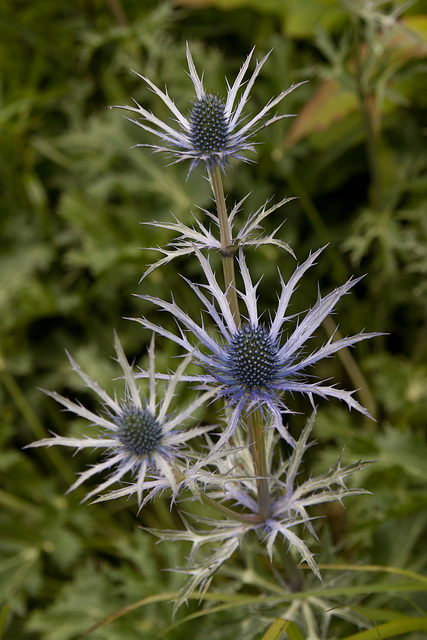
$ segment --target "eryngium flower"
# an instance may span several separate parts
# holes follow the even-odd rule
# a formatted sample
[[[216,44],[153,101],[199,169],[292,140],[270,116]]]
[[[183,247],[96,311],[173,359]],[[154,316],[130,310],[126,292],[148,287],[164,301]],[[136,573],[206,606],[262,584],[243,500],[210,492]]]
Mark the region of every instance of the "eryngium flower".
[[[375,333],[363,333],[328,342],[319,349],[308,355],[303,354],[308,340],[337,303],[361,278],[351,279],[324,297],[319,296],[317,302],[297,324],[293,332],[284,339],[283,326],[294,316],[286,316],[288,304],[296,285],[323,249],[319,249],[297,268],[287,284],[280,275],[282,288],[275,317],[271,319],[269,326],[260,322],[257,306],[257,289],[259,284],[253,285],[242,251],[240,251],[239,266],[245,289],[244,293],[238,292],[246,307],[246,321],[239,326],[235,322],[226,294],[221,290],[209,262],[199,251],[195,250],[207,280],[208,285],[198,285],[184,278],[206,308],[207,313],[216,324],[219,334],[215,339],[205,328],[203,322],[199,324],[176,304],[146,295],[140,297],[153,303],[174,316],[181,327],[181,337],[143,318],[135,320],[144,326],[172,340],[194,355],[195,361],[202,366],[204,373],[184,378],[209,386],[213,385],[217,387],[219,395],[226,397],[233,410],[227,427],[216,445],[216,450],[223,446],[234,433],[243,412],[258,408],[272,416],[272,424],[289,443],[293,444],[292,438],[282,423],[281,412],[292,412],[282,396],[284,392],[308,394],[314,408],[313,395],[338,398],[362,413],[369,416],[369,412],[353,398],[353,392],[346,391],[318,382],[308,382],[303,373],[318,361],[358,342],[379,335]],[[204,295],[204,289],[212,295],[212,302]],[[194,335],[194,341],[188,338],[188,331]],[[142,372],[141,377],[148,375]]]
[[[271,509],[265,520],[259,515],[257,475],[250,450],[245,444],[242,431],[237,429],[232,446],[224,446],[224,455],[212,461],[218,476],[226,480],[220,488],[209,487],[207,494],[211,500],[224,505],[223,517],[218,519],[187,515],[197,523],[195,527],[185,520],[185,531],[149,530],[161,539],[170,541],[183,540],[191,541],[193,545],[186,568],[180,570],[190,577],[175,601],[174,611],[198,588],[200,597],[204,595],[215,572],[238,548],[249,531],[255,531],[272,561],[276,539],[281,537],[321,581],[321,575],[313,554],[302,537],[305,528],[317,539],[312,522],[318,518],[318,514],[310,514],[315,506],[337,501],[341,503],[344,498],[369,492],[363,489],[347,488],[345,483],[348,478],[373,463],[360,461],[344,466],[338,461],[323,474],[303,480],[301,466],[304,455],[309,446],[308,440],[314,424],[313,414],[295,445],[291,455],[284,460],[275,454],[278,437],[272,430],[265,430],[264,442]]]
[[[236,158],[248,162],[249,160],[241,153],[254,150],[252,139],[256,132],[274,122],[294,114],[275,115],[267,120],[265,118],[287,95],[303,83],[294,84],[269,101],[256,115],[249,119],[243,115],[243,110],[249,99],[252,87],[269,54],[257,63],[254,71],[248,81],[244,81],[254,49],[250,52],[231,87],[227,84],[228,89],[225,101],[214,93],[206,92],[203,85],[203,80],[198,75],[187,43],[187,58],[190,76],[193,82],[196,95],[187,117],[179,110],[167,92],[163,92],[149,79],[134,71],[163,101],[172,113],[179,127],[177,129],[164,122],[134,100],[136,106],[115,106],[135,113],[140,119],[127,119],[160,138],[163,144],[159,145],[149,144],[140,144],[134,145],[150,147],[156,152],[169,151],[175,162],[190,160],[189,172],[203,162],[211,171],[218,164],[223,171],[231,158]],[[243,92],[239,91],[245,85]]]
[[[80,404],[72,401],[55,392],[44,391],[73,413],[89,421],[91,427],[98,426],[103,431],[94,437],[86,436],[81,438],[65,437],[57,435],[32,443],[27,447],[36,447],[60,445],[80,450],[84,448],[102,449],[106,450],[105,460],[96,464],[80,475],[79,479],[68,489],[69,493],[96,474],[113,469],[107,479],[86,495],[85,500],[103,491],[130,473],[136,478],[134,483],[139,505],[142,500],[142,494],[147,485],[152,489],[154,480],[160,482],[163,490],[166,484],[175,492],[178,478],[182,489],[182,465],[179,459],[186,458],[181,446],[190,439],[203,433],[213,427],[196,427],[187,430],[183,429],[184,422],[213,394],[208,392],[200,396],[181,412],[168,414],[169,407],[184,370],[191,359],[191,354],[183,361],[171,378],[161,402],[156,403],[156,390],[154,352],[154,338],[149,346],[149,400],[142,399],[131,367],[116,335],[115,346],[118,361],[123,371],[126,388],[124,397],[120,403],[109,395],[85,373],[69,355],[71,365],[88,387],[98,395],[105,409],[105,415],[94,413]],[[108,493],[97,500],[110,498]]]

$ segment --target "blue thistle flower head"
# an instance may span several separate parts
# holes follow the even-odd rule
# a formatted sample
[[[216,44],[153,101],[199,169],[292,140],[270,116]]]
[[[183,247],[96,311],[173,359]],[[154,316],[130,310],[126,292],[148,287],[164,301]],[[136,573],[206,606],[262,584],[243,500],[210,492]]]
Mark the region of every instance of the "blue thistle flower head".
[[[248,81],[244,81],[254,50],[250,52],[231,87],[227,82],[228,92],[225,100],[213,93],[205,91],[203,84],[203,76],[199,78],[187,43],[187,58],[190,75],[196,94],[187,118],[177,107],[166,91],[161,90],[149,79],[135,72],[168,107],[178,125],[178,129],[161,120],[134,100],[136,106],[114,106],[136,114],[136,119],[126,118],[161,140],[161,144],[136,144],[135,146],[150,147],[156,152],[166,151],[175,158],[174,162],[190,160],[189,174],[195,167],[203,163],[211,171],[218,165],[224,171],[232,158],[250,162],[243,152],[254,151],[253,137],[257,131],[281,119],[294,114],[275,115],[266,119],[271,110],[276,106],[291,92],[303,83],[294,84],[269,101],[256,115],[249,119],[245,118],[243,111],[249,99],[252,87],[269,54],[257,63],[254,71]],[[244,90],[240,91],[244,84]]]
[[[73,490],[98,473],[110,470],[109,477],[86,495],[85,501],[98,493],[97,501],[119,497],[122,491],[103,492],[130,474],[134,481],[126,487],[125,494],[136,493],[141,507],[143,492],[149,488],[151,497],[169,486],[174,494],[186,484],[185,464],[180,463],[186,457],[182,446],[190,439],[204,433],[213,427],[195,427],[185,430],[184,425],[196,409],[214,394],[210,392],[201,395],[181,412],[169,413],[169,408],[178,383],[182,380],[182,374],[191,359],[191,354],[183,361],[171,378],[161,401],[157,403],[154,354],[154,339],[149,347],[149,397],[145,400],[140,394],[133,371],[126,358],[120,343],[116,335],[115,346],[118,361],[122,369],[126,385],[125,395],[121,403],[107,394],[97,383],[84,373],[75,361],[69,356],[72,367],[88,387],[98,395],[102,402],[105,411],[104,415],[92,412],[77,402],[72,401],[54,392],[45,392],[74,414],[88,421],[92,427],[97,425],[101,430],[99,435],[78,438],[55,435],[32,443],[28,447],[59,446],[73,447],[77,450],[88,448],[105,450],[105,459],[83,472],[69,490]]]
[[[277,380],[280,370],[280,366],[278,358],[279,346],[278,342],[272,339],[264,325],[252,326],[248,324],[243,324],[237,330],[226,347],[228,365],[223,375],[226,384],[237,391],[242,390],[248,397],[258,395],[264,388],[271,387]]]
[[[193,103],[189,118],[191,129],[190,136],[194,149],[206,154],[211,154],[219,153],[226,148],[228,137],[228,125],[225,114],[225,106],[222,100],[214,94],[209,93],[194,102]]]
[[[162,426],[153,414],[146,408],[141,408],[130,405],[124,405],[121,414],[113,419],[118,428],[117,433],[117,438],[121,445],[124,453],[136,458],[152,455],[161,445],[163,437]]]
[[[221,289],[209,262],[199,250],[194,249],[209,284],[199,285],[185,279],[204,306],[208,314],[214,321],[218,332],[216,337],[207,331],[203,323],[199,324],[174,302],[169,302],[150,296],[140,296],[175,316],[182,333],[178,336],[144,318],[135,319],[145,327],[172,340],[193,354],[203,370],[202,374],[184,377],[203,386],[216,388],[219,396],[225,397],[233,408],[228,425],[218,441],[215,450],[219,450],[234,435],[243,414],[256,408],[266,413],[266,418],[293,447],[294,442],[282,421],[282,412],[292,412],[287,403],[286,395],[300,393],[308,395],[314,408],[314,396],[329,398],[333,397],[345,402],[349,407],[369,416],[368,412],[353,396],[353,392],[338,389],[318,381],[308,382],[306,371],[320,360],[330,356],[344,348],[380,334],[364,332],[334,341],[333,337],[323,346],[309,355],[303,355],[308,341],[322,322],[332,311],[342,296],[348,293],[359,280],[353,278],[324,297],[320,296],[315,304],[297,324],[293,332],[284,339],[283,327],[292,318],[286,314],[291,296],[300,279],[315,261],[323,249],[310,254],[306,261],[297,268],[287,283],[280,277],[282,287],[275,315],[267,326],[260,322],[257,306],[257,289],[259,284],[253,285],[242,250],[240,250],[239,265],[244,284],[244,292],[238,292],[246,307],[246,320],[238,326],[229,305],[227,296]],[[203,292],[207,291],[213,296],[211,301]]]

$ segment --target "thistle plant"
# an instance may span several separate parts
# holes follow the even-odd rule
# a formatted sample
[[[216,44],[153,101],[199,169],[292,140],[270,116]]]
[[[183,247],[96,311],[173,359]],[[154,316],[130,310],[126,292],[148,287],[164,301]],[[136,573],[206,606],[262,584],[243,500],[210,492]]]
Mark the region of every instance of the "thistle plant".
[[[111,397],[70,358],[71,366],[101,401],[104,413],[96,413],[52,391],[47,394],[101,433],[78,438],[55,435],[29,445],[105,449],[105,458],[84,472],[69,490],[74,489],[98,473],[107,472],[107,479],[87,494],[86,499],[111,500],[136,495],[138,509],[165,491],[182,516],[183,530],[151,530],[154,535],[169,541],[186,540],[192,544],[187,565],[176,569],[189,577],[175,602],[174,611],[197,589],[203,597],[215,573],[242,545],[251,531],[264,546],[273,565],[278,543],[287,545],[283,584],[292,591],[302,587],[303,580],[295,564],[304,563],[318,580],[323,579],[305,535],[316,538],[314,506],[366,491],[345,486],[347,478],[370,463],[360,462],[341,467],[340,460],[318,477],[302,477],[301,466],[315,423],[317,399],[337,399],[369,418],[369,412],[355,399],[355,392],[312,377],[312,369],[319,361],[380,334],[363,332],[335,340],[333,336],[319,348],[309,351],[309,341],[341,299],[361,280],[355,277],[313,301],[306,312],[289,314],[289,306],[294,290],[327,248],[315,248],[287,280],[278,272],[278,304],[265,319],[259,311],[258,298],[263,292],[262,280],[254,284],[250,271],[251,248],[271,243],[290,256],[294,254],[285,240],[277,236],[282,227],[269,234],[263,231],[261,222],[291,198],[272,205],[271,201],[245,218],[246,197],[228,213],[221,175],[237,161],[250,161],[245,153],[255,151],[255,133],[289,115],[271,113],[300,83],[291,86],[269,101],[255,116],[244,114],[254,83],[269,55],[265,56],[245,82],[254,51],[247,58],[232,85],[228,83],[226,99],[205,90],[187,45],[187,61],[196,96],[185,116],[165,91],[161,91],[150,79],[137,74],[170,110],[176,125],[165,123],[141,105],[119,107],[135,115],[130,121],[161,140],[160,144],[136,143],[136,147],[150,146],[155,152],[168,152],[175,162],[188,161],[190,173],[202,164],[212,189],[215,208],[191,228],[176,219],[172,222],[146,222],[178,233],[177,238],[168,247],[160,248],[163,257],[148,268],[144,277],[182,254],[196,260],[206,280],[202,284],[183,278],[185,285],[201,304],[201,317],[197,320],[174,301],[143,294],[141,299],[175,318],[177,333],[145,317],[133,318],[144,330],[178,345],[184,358],[173,373],[156,371],[153,336],[150,343],[148,369],[132,369],[116,336],[115,349],[126,387],[121,402]],[[296,394],[308,396],[310,415],[299,437],[292,429],[293,401]],[[195,396],[188,405],[171,411],[171,402],[185,384]],[[204,407],[211,418],[208,425],[195,423],[195,415]],[[214,273],[212,254],[221,254],[223,277]],[[196,515],[187,512],[195,502],[199,503]],[[235,232],[236,217],[243,221]]]

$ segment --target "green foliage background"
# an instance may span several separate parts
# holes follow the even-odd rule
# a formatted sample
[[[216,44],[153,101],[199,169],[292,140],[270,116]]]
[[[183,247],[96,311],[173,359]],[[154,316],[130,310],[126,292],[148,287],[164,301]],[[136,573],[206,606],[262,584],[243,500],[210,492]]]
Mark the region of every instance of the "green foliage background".
[[[65,349],[109,391],[117,372],[111,359],[113,327],[117,329],[129,357],[143,360],[149,336],[124,318],[154,313],[131,294],[149,291],[166,298],[171,292],[197,316],[197,302],[186,300],[178,273],[200,277],[191,258],[158,270],[138,285],[146,266],[159,255],[141,247],[163,246],[173,237],[139,222],[171,219],[171,213],[187,223],[213,205],[201,169],[187,178],[185,165],[166,166],[167,159],[131,145],[150,140],[109,106],[137,100],[163,118],[169,117],[163,104],[129,71],[133,68],[167,89],[184,112],[194,96],[186,73],[185,42],[189,42],[198,70],[204,69],[206,87],[224,94],[226,77],[233,80],[249,50],[255,45],[257,58],[274,49],[253,91],[250,107],[256,110],[294,81],[311,80],[287,98],[281,109],[300,116],[277,123],[262,134],[254,165],[236,164],[225,178],[229,204],[252,192],[245,206],[252,212],[268,199],[299,196],[268,221],[271,230],[286,220],[281,231],[301,262],[310,250],[329,243],[312,276],[297,291],[295,311],[309,307],[317,296],[317,281],[326,292],[351,275],[368,274],[352,296],[343,301],[336,319],[343,335],[366,329],[390,334],[358,348],[350,359],[323,362],[314,373],[362,389],[360,398],[378,418],[374,424],[333,404],[320,403],[315,436],[318,442],[309,462],[315,470],[325,469],[345,446],[344,460],[375,459],[379,462],[356,479],[374,494],[350,500],[346,508],[320,513],[318,553],[327,560],[351,564],[391,566],[427,575],[427,445],[427,159],[426,136],[427,80],[427,3],[296,0],[186,0],[171,2],[123,0],[66,2],[3,0],[0,13],[0,243],[0,467],[2,478],[0,493],[0,631],[6,639],[72,640],[113,612],[151,595],[174,591],[183,583],[180,575],[161,570],[185,564],[185,547],[158,545],[139,526],[181,527],[178,517],[160,500],[137,516],[134,503],[80,506],[84,492],[63,496],[73,477],[90,459],[57,450],[23,452],[21,447],[53,430],[64,434],[80,428],[37,389],[48,388],[92,402],[69,369]],[[167,632],[167,638],[261,638],[266,621],[284,608],[261,611],[248,607],[185,622]],[[154,638],[171,624],[168,598],[121,616],[90,635],[91,639]],[[418,621],[427,615],[422,593],[381,593],[371,597],[368,590],[344,602],[364,611],[370,626],[409,616]],[[278,265],[285,276],[296,267],[290,255],[270,247],[250,255],[252,271],[263,276],[261,305],[274,308]],[[253,588],[223,575],[213,585],[222,593],[254,593]],[[173,345],[159,344],[159,364],[164,368],[175,353]],[[326,637],[342,638],[358,629],[342,621]],[[343,572],[348,584],[363,583],[367,576]],[[424,638],[423,632],[386,637]],[[295,399],[295,410],[310,411],[305,403]],[[179,618],[199,609],[195,602]],[[379,571],[377,585],[386,580]]]

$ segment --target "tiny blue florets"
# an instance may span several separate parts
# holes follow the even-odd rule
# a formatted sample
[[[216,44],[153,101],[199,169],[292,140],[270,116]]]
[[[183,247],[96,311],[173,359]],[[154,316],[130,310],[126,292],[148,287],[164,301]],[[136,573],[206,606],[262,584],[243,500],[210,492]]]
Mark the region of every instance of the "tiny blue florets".
[[[218,96],[208,93],[203,97],[194,102],[191,110],[189,119],[191,126],[190,138],[194,149],[200,151],[205,154],[224,151],[226,147],[228,138],[228,128],[225,113],[225,107],[223,102]]]
[[[252,391],[264,389],[275,380],[279,369],[278,346],[272,339],[264,326],[252,327],[248,325],[242,325],[236,333],[227,348],[229,363],[229,373],[239,386],[250,394]]]
[[[144,456],[152,454],[157,449],[162,439],[162,428],[160,424],[152,414],[146,409],[142,409],[130,406],[125,408],[122,415],[115,420],[118,427],[117,437],[123,447],[124,451],[135,456]]]

